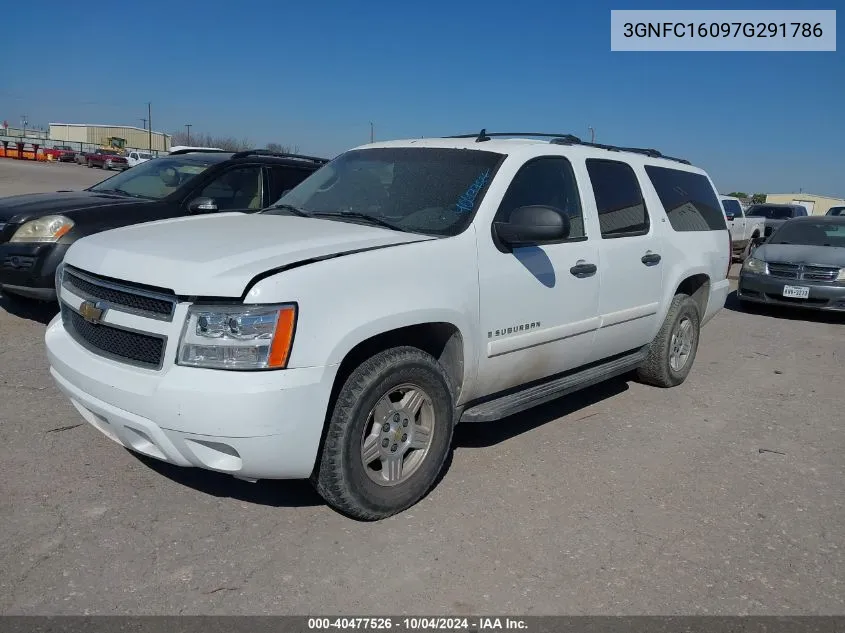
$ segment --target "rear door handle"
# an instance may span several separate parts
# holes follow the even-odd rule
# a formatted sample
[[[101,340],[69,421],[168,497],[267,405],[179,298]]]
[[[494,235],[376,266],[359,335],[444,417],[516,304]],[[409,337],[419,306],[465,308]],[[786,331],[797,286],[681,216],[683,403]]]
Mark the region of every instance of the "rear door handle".
[[[661,261],[661,257],[659,254],[653,253],[649,251],[641,259],[642,263],[648,266],[652,266],[657,264]]]
[[[575,266],[570,268],[570,274],[579,278],[585,278],[594,275],[597,271],[597,266],[593,264],[587,263],[583,260],[578,260]]]

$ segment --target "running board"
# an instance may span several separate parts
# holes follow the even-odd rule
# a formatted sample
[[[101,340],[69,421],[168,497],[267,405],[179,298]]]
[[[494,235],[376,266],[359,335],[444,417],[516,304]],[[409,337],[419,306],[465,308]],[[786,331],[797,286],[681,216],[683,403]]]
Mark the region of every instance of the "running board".
[[[492,422],[523,411],[631,371],[639,367],[645,360],[648,354],[648,346],[592,367],[502,396],[471,406],[464,410],[459,422]]]

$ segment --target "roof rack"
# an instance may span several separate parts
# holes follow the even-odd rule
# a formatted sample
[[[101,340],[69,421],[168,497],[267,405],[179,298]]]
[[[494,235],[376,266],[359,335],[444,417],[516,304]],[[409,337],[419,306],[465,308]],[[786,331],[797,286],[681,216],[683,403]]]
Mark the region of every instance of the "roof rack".
[[[475,138],[477,143],[488,141],[495,137],[511,137],[550,138],[550,144],[567,145],[579,145],[612,151],[628,152],[641,154],[655,158],[661,158],[685,164],[692,164],[688,160],[665,155],[655,149],[617,146],[583,141],[577,136],[570,134],[542,133],[489,133],[483,128],[480,133],[448,136],[444,138]]]
[[[259,149],[251,149],[237,152],[233,154],[232,159],[243,158],[250,156],[270,156],[282,158],[289,158],[314,162],[321,164],[329,163],[329,159],[291,153],[277,152],[271,150]]]
[[[191,153],[227,153],[227,150],[212,148],[183,148],[168,152],[169,156]]]

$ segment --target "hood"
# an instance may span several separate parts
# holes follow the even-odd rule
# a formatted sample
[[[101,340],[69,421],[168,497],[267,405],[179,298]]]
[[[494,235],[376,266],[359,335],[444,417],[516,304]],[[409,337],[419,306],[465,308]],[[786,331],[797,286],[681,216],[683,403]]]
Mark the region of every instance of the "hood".
[[[763,244],[754,252],[754,257],[770,262],[782,262],[787,263],[845,267],[845,248],[837,247],[815,246],[788,244]]]
[[[14,218],[21,222],[47,215],[57,214],[72,215],[78,211],[82,211],[86,209],[127,204],[137,204],[144,201],[138,199],[112,194],[87,191],[60,191],[58,192],[27,194],[0,198],[0,222],[8,222]]]
[[[226,213],[207,216],[175,218],[106,231],[80,239],[67,252],[64,262],[92,273],[171,290],[180,295],[240,297],[249,283],[256,275],[301,262],[360,250],[433,239],[425,236],[346,222],[282,215]]]

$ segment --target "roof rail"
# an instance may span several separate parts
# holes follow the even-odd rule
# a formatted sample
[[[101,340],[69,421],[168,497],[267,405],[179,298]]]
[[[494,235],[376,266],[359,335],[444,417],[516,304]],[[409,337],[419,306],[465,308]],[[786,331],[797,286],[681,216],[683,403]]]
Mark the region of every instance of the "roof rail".
[[[576,137],[568,134],[550,133],[523,132],[517,133],[487,133],[486,129],[482,129],[480,133],[476,134],[465,134],[449,136],[444,138],[476,138],[476,142],[482,142],[490,140],[494,137],[518,137],[541,138],[556,137],[573,139],[577,142],[581,142]]]
[[[448,136],[444,138],[475,138],[477,143],[488,141],[495,137],[534,137],[541,138],[550,137],[550,144],[567,145],[579,145],[612,151],[628,152],[641,154],[655,158],[661,158],[685,164],[692,164],[688,160],[665,155],[655,149],[617,146],[587,142],[572,134],[542,133],[489,133],[483,128],[479,134],[467,134]]]
[[[654,158],[661,158],[685,164],[691,164],[688,160],[665,155],[656,149],[618,146],[580,141],[575,144],[611,151],[616,151],[642,154]],[[566,145],[573,144],[566,139],[560,138],[554,138],[549,143]]]
[[[227,150],[212,148],[184,148],[168,152],[169,156],[191,153],[227,153]]]
[[[329,159],[291,153],[279,152],[263,149],[252,149],[237,152],[233,154],[232,158],[244,158],[250,156],[270,156],[284,158],[289,158],[308,161],[323,164],[328,163]]]

